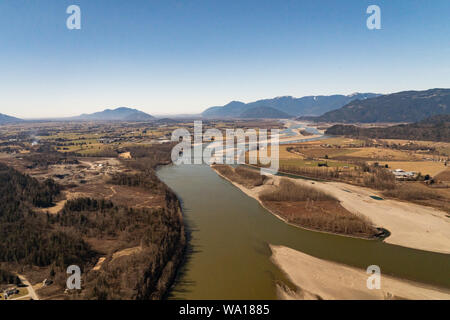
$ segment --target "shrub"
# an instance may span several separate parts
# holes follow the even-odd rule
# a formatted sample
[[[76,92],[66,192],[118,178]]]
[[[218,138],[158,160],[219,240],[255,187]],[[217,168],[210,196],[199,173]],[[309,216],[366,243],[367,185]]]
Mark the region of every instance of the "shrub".
[[[275,191],[271,191],[264,193],[260,195],[260,199],[264,201],[305,201],[309,200],[318,201],[338,201],[334,197],[312,187],[304,185],[300,185],[285,179],[281,179],[279,187]]]
[[[241,166],[234,168],[228,165],[217,165],[217,164],[212,167],[215,169],[222,175],[234,182],[238,183],[250,188],[262,185],[267,177],[262,175],[257,171]]]
[[[432,190],[425,186],[421,184],[413,183],[409,183],[407,187],[398,187],[394,189],[383,192],[383,195],[387,197],[391,197],[400,199],[405,200],[437,200],[441,199],[441,196]]]

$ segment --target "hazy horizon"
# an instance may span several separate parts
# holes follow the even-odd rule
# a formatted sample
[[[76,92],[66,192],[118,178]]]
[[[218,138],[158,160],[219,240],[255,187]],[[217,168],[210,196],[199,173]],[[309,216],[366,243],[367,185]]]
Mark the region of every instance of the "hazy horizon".
[[[283,97],[290,96],[294,98],[300,98],[310,96],[320,96],[343,95],[350,95],[356,93],[368,93],[370,92],[352,92],[350,93],[337,93],[321,94],[313,95],[297,96],[289,95],[269,97],[263,97],[253,100],[245,101],[237,99],[229,100],[225,103],[221,104],[214,104],[207,106],[203,107],[199,112],[171,113],[152,113],[147,111],[143,108],[139,106],[130,106],[128,105],[114,106],[98,107],[87,112],[80,113],[76,113],[63,116],[55,116],[33,117],[18,117],[26,120],[54,119],[62,118],[78,116],[82,114],[89,114],[103,111],[109,109],[113,110],[119,108],[124,107],[128,108],[135,109],[142,111],[156,117],[172,116],[191,115],[199,115],[208,108],[212,107],[223,106],[231,102],[236,101],[247,103],[254,102],[260,100],[271,99]],[[373,93],[386,95],[385,94],[395,93],[393,92],[386,93],[374,92],[369,93]],[[436,89],[434,88],[428,88],[431,89]],[[13,116],[15,115],[7,114]]]
[[[283,97],[290,96],[294,98],[299,98],[311,96],[322,96],[343,95],[347,95],[347,96],[358,93],[372,93],[384,95],[392,94],[397,92],[380,93],[382,92],[353,92],[351,93],[335,93],[323,94],[300,96],[294,96],[290,95],[270,97],[262,97],[255,100],[244,101],[242,100],[229,100],[225,103],[212,105],[202,108],[199,112],[173,113],[152,113],[147,111],[143,108],[139,106],[127,106],[127,105],[103,107],[93,109],[87,112],[81,113],[72,114],[63,116],[53,116],[31,117],[17,117],[26,120],[52,120],[52,119],[56,120],[71,117],[79,116],[83,114],[90,114],[100,112],[108,109],[112,110],[123,107],[139,110],[149,114],[158,118],[174,116],[180,117],[185,116],[199,116],[202,112],[211,107],[224,106],[230,102],[237,101],[245,103],[249,103],[254,102],[260,100],[271,99]],[[426,89],[412,89],[406,91],[420,91],[436,89],[448,89],[446,88],[428,88]],[[15,115],[7,114],[13,116]]]

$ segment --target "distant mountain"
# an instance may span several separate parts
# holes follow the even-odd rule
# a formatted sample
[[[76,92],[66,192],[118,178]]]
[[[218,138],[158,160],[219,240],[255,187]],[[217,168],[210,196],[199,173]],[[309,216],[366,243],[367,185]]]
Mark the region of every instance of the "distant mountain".
[[[14,117],[3,114],[0,113],[0,125],[3,124],[7,124],[14,123],[23,122],[24,120]]]
[[[258,106],[246,110],[240,114],[239,118],[258,119],[285,119],[292,118],[292,116],[286,113],[274,108],[265,106]]]
[[[374,128],[363,128],[352,125],[335,125],[326,130],[325,134],[336,135],[343,135],[355,137],[362,137],[382,139],[400,139],[411,140],[434,141],[450,142],[450,114],[445,114],[443,115],[436,115],[416,123],[410,124],[405,124],[383,128],[378,127]]]
[[[112,109],[107,109],[103,111],[90,114],[83,114],[77,117],[70,118],[72,120],[80,120],[103,121],[146,121],[155,119],[154,117],[148,114],[138,110],[124,107],[121,107],[116,109],[110,110]]]
[[[180,122],[180,121],[169,118],[161,118],[156,120],[155,119],[154,124],[158,124],[167,125],[176,124]]]
[[[319,115],[331,110],[337,109],[356,99],[360,99],[361,100],[378,96],[377,94],[369,93],[356,93],[351,95],[312,96],[297,98],[290,96],[279,97],[271,99],[260,100],[246,104],[238,101],[233,101],[226,105],[209,108],[202,113],[202,116],[208,118],[239,118],[242,113],[249,109],[257,107],[271,107],[292,116],[311,115]]]
[[[233,101],[224,106],[218,106],[209,108],[202,113],[202,116],[205,117],[212,118],[216,117],[220,118],[223,117],[230,118],[235,117],[239,117],[242,112],[246,109],[246,104],[242,102],[237,101]]]
[[[320,122],[331,122],[354,123],[359,122],[363,123],[378,122],[416,122],[435,115],[450,113],[450,89],[431,89],[424,91],[407,91],[386,95],[364,100],[356,100],[349,103],[340,109],[328,112],[319,117],[303,117],[301,118]]]

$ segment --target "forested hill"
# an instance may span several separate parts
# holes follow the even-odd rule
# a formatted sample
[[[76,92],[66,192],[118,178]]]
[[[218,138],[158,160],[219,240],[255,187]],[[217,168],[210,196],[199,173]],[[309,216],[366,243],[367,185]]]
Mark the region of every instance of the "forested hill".
[[[33,207],[49,207],[60,191],[58,185],[51,180],[47,180],[42,183],[9,167],[4,164],[0,163],[0,239],[0,262],[9,262],[42,267],[52,264],[63,266],[69,263],[78,263],[82,267],[87,257],[93,256],[89,246],[80,239],[70,234],[51,228],[46,215],[39,215],[34,212]]]
[[[2,163],[0,163],[0,208],[2,209],[0,212],[0,218],[3,217],[9,213],[15,213],[17,214],[20,208],[29,208],[30,206],[43,207],[50,207],[53,203],[54,197],[59,194],[60,190],[59,186],[52,180],[48,179],[41,183],[37,180],[27,175],[25,175]]]
[[[318,122],[367,123],[384,122],[417,122],[435,115],[450,113],[450,89],[432,89],[424,91],[406,91],[377,97],[364,100],[356,100],[337,110],[330,111],[318,117],[309,117],[304,119],[312,120]]]
[[[450,142],[450,114],[434,116],[414,124],[406,124],[393,126],[385,128],[363,128],[352,125],[335,125],[326,130],[326,134],[335,135],[343,135],[355,137],[361,137],[385,139],[399,139],[412,140],[433,141]]]

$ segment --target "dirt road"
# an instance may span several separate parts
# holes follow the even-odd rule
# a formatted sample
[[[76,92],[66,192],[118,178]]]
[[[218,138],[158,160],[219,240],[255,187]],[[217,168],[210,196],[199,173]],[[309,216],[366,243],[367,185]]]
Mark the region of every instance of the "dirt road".
[[[26,295],[16,299],[10,299],[13,300],[27,300],[25,299],[30,298],[33,300],[39,300],[39,298],[33,287],[29,281],[23,276],[22,275],[18,275],[18,276],[22,283],[23,284],[25,285],[28,291],[28,295]]]

